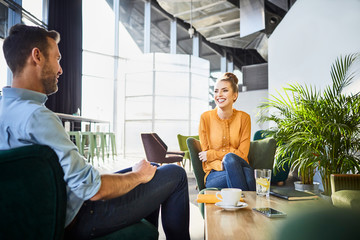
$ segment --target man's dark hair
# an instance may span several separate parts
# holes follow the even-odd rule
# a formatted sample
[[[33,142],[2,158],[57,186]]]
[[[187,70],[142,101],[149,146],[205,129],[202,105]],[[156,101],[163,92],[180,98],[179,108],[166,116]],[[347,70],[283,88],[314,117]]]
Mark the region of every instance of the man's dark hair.
[[[9,36],[4,40],[3,46],[3,50],[6,61],[13,74],[20,73],[23,69],[25,65],[27,59],[31,53],[33,48],[39,48],[46,58],[48,55],[48,49],[49,45],[48,38],[53,38],[58,44],[60,40],[60,34],[53,30],[48,32],[45,28],[31,26],[27,26],[23,24],[17,24],[12,27],[9,32]]]

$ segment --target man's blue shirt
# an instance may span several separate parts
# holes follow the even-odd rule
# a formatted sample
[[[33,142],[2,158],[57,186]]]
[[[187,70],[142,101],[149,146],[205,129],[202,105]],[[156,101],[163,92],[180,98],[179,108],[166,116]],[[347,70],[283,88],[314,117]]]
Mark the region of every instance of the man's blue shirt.
[[[64,177],[67,187],[67,207],[65,227],[73,220],[84,201],[89,199],[97,193],[101,184],[101,180],[99,172],[90,165],[86,163],[85,159],[80,155],[77,148],[70,139],[58,117],[44,105],[47,99],[47,95],[37,92],[19,88],[11,88],[7,87],[3,89],[3,97],[0,96],[0,150],[4,150],[34,144],[47,145],[55,151],[58,157],[64,172]]]

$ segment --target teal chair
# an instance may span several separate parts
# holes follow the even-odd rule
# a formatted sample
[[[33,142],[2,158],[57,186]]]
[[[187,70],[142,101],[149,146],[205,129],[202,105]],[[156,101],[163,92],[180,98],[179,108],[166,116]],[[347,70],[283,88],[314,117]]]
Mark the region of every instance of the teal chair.
[[[1,191],[0,198],[0,240],[18,240],[22,239],[33,240],[50,240],[48,239],[61,240],[64,236],[64,230],[66,206],[67,199],[62,169],[58,161],[58,157],[53,150],[46,146],[36,145],[32,145],[23,147],[0,151],[0,187]],[[158,239],[158,231],[154,226],[145,220],[140,221],[140,222],[97,239],[98,240],[139,239]]]
[[[268,138],[260,140],[250,142],[250,148],[248,156],[250,166],[255,169],[272,169],[273,167],[275,151],[276,151],[276,142],[274,138]],[[199,158],[198,153],[201,152],[201,148],[200,141],[196,139],[192,138],[187,138],[187,144],[190,154],[190,156],[197,184],[199,190],[199,194],[203,194],[205,190],[210,190],[205,188],[204,180],[205,174],[202,167],[202,163]],[[199,207],[202,214],[204,217],[204,204],[199,204]]]
[[[278,169],[273,169],[271,179],[271,183],[278,183],[286,181],[286,180],[288,177],[290,170],[290,164],[284,164],[284,166]],[[268,137],[267,132],[263,130],[259,130],[255,132],[253,139],[254,141],[264,139]]]
[[[187,145],[186,140],[190,137],[194,138],[195,139],[199,140],[199,136],[198,135],[192,136],[186,136],[179,134],[178,133],[177,137],[179,145],[180,151],[184,152],[183,160],[182,165],[184,167],[185,167],[186,161],[189,160],[189,170],[191,170],[191,163],[189,150]]]
[[[260,130],[256,131],[253,137],[253,141],[260,140],[266,138],[266,132],[263,130]]]

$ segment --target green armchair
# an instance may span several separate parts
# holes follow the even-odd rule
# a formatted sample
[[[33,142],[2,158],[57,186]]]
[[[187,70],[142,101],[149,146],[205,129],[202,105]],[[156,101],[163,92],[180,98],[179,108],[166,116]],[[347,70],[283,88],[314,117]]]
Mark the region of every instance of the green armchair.
[[[33,145],[0,151],[0,187],[1,191],[0,200],[0,239],[4,240],[11,239],[43,240],[53,239],[58,240],[63,239],[67,196],[66,197],[65,183],[63,179],[63,172],[58,160],[57,156],[53,150],[46,146]],[[158,230],[147,221],[143,220],[142,221],[98,239],[99,240],[132,239],[158,239]]]
[[[194,136],[186,136],[179,134],[178,133],[177,137],[179,145],[180,150],[184,152],[183,160],[182,164],[184,168],[185,167],[186,161],[189,160],[189,168],[191,171],[191,163],[189,150],[187,145],[186,140],[191,137],[192,138],[199,140],[199,136],[198,135]]]
[[[248,156],[250,166],[255,169],[257,168],[262,169],[273,169],[274,157],[276,149],[276,142],[274,138],[268,138],[260,140],[250,142],[250,148]],[[192,138],[187,138],[187,145],[189,150],[190,156],[191,161],[193,166],[195,176],[200,195],[206,190],[204,182],[205,173],[202,167],[202,163],[199,158],[198,153],[201,152],[201,148],[200,141],[196,139]],[[199,208],[203,216],[204,210],[204,204],[199,204]]]
[[[250,142],[250,148],[248,156],[250,166],[255,169],[257,168],[268,169],[273,169],[274,158],[276,147],[276,142],[274,138],[267,138],[260,140]],[[192,163],[197,184],[199,191],[205,188],[204,180],[205,174],[202,167],[202,163],[199,158],[198,153],[201,152],[201,148],[200,141],[196,139],[192,138],[187,138],[187,144],[189,149],[190,157]]]
[[[332,174],[330,178],[331,183],[332,193],[331,197],[333,205],[336,207],[342,207],[347,208],[360,209],[360,174]]]

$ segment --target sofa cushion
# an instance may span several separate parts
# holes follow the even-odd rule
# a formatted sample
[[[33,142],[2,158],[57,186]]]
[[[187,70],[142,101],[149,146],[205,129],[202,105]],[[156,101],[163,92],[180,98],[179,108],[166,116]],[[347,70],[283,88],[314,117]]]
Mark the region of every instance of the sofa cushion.
[[[331,198],[334,206],[339,207],[349,208],[353,208],[360,209],[360,191],[358,190],[341,190],[332,194]]]

